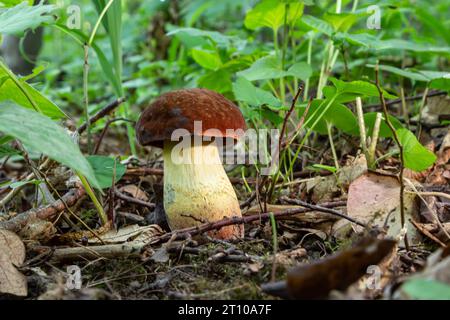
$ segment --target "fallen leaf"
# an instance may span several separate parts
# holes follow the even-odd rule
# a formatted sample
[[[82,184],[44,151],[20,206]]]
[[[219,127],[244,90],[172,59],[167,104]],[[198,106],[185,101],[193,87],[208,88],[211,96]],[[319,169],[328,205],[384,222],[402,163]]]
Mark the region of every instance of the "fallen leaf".
[[[27,281],[25,276],[15,268],[23,264],[25,257],[25,247],[20,238],[14,233],[6,230],[0,229],[0,293],[6,294],[10,294],[18,296],[27,296]]]
[[[150,241],[151,238],[160,235],[164,233],[160,226],[156,225],[141,226],[137,225],[130,225],[117,230],[111,230],[99,236],[102,241],[107,244],[120,243],[133,240],[133,242],[139,242]],[[92,237],[87,241],[90,243],[102,243],[97,237]]]
[[[396,241],[392,240],[382,240],[370,238],[366,238],[353,248],[345,250],[319,261],[306,265],[298,267],[288,272],[287,281],[287,287],[290,297],[297,299],[316,299],[325,298],[331,290],[344,290],[350,285],[367,273],[367,268],[372,265],[376,265],[394,249],[396,245]]]
[[[130,184],[124,186],[119,189],[122,193],[123,192],[130,194],[133,198],[147,202],[148,202],[149,199],[145,192],[135,185],[134,184]]]
[[[400,184],[397,178],[387,175],[372,173],[366,173],[351,183],[349,189],[347,203],[347,214],[351,217],[361,222],[382,228],[386,225],[388,229],[387,234],[391,237],[395,237],[399,235],[401,231],[400,214]],[[420,240],[419,235],[416,229],[408,220],[416,220],[417,214],[416,194],[404,193],[404,209],[407,232],[412,244],[416,244]],[[361,227],[355,226],[357,231],[361,230]]]

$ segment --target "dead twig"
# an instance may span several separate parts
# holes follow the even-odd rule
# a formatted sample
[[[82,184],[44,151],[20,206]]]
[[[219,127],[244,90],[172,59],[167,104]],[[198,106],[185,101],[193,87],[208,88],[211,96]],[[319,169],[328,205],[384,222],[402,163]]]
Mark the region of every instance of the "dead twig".
[[[350,221],[351,222],[359,225],[367,229],[367,225],[350,217],[343,213],[339,211],[333,209],[318,205],[310,204],[304,201],[296,199],[289,198],[285,196],[284,196],[280,198],[280,199],[289,203],[299,205],[312,210],[328,213],[345,219]]]
[[[153,203],[151,203],[132,197],[126,195],[117,190],[116,189],[115,194],[119,199],[135,204],[136,204],[140,206],[144,206],[150,209],[154,209],[156,205]]]
[[[64,195],[58,200],[53,203],[43,207],[26,211],[17,215],[6,221],[0,222],[0,229],[4,229],[16,232],[20,231],[30,220],[34,219],[38,219],[47,220],[53,218],[57,214],[62,211],[66,209],[66,205],[70,206],[76,203],[77,200],[87,193],[81,184],[77,184],[76,187],[72,188]]]
[[[152,243],[159,242],[165,242],[171,239],[176,240],[184,239],[213,230],[217,230],[230,225],[250,223],[256,221],[265,221],[270,219],[270,213],[268,212],[242,217],[233,217],[224,219],[214,222],[207,223],[192,227],[172,231],[152,240]],[[343,205],[340,201],[335,203],[324,203],[320,207],[314,205],[314,209],[308,208],[296,208],[288,209],[278,212],[273,213],[274,218],[281,218],[313,211],[319,211],[318,208],[320,208],[323,213],[326,208],[331,208]],[[334,210],[326,213],[339,216],[363,227],[368,228],[365,224],[347,216],[340,212]]]
[[[109,104],[99,111],[96,114],[89,118],[89,124],[91,125],[107,115],[111,112],[126,100],[127,99],[123,97],[116,100]],[[76,130],[78,134],[79,134],[83,133],[87,128],[87,123],[84,123]]]

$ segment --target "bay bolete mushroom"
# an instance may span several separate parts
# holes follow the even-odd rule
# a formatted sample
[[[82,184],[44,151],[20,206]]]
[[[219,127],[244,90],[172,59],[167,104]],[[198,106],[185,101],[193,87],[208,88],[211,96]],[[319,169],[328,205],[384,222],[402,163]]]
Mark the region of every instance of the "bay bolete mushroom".
[[[238,107],[223,96],[213,91],[205,89],[184,89],[166,93],[157,98],[141,115],[136,126],[137,139],[142,146],[148,145],[163,148],[164,172],[164,207],[170,229],[175,230],[193,226],[203,222],[212,222],[220,220],[226,217],[241,216],[240,206],[233,188],[222,165],[217,142],[227,140],[237,141],[246,128],[244,119]],[[243,237],[243,225],[231,225],[209,234],[222,240]],[[185,144],[175,141],[181,138],[186,140]]]

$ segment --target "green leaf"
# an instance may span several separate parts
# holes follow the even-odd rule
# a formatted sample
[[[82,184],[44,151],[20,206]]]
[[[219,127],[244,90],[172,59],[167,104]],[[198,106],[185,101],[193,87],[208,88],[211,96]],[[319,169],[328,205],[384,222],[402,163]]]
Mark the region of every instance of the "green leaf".
[[[327,132],[327,122],[331,123],[337,128],[343,131],[348,133],[352,131],[357,124],[356,118],[352,112],[345,106],[337,102],[333,102],[317,123],[313,129],[315,131],[326,136]],[[321,110],[328,104],[328,100],[316,99],[312,101],[310,108],[306,117],[307,122],[305,122],[307,127],[313,124],[321,114]],[[302,106],[298,108],[302,115],[307,106]]]
[[[304,80],[308,79],[311,75],[312,73],[312,69],[310,65],[308,63],[304,62],[298,62],[294,64],[287,70],[286,75],[289,75],[299,79]]]
[[[372,84],[368,82],[359,80],[355,81],[347,82],[331,77],[330,80],[335,86],[337,90],[337,94],[350,94],[355,96],[355,97],[359,96],[370,97],[378,97],[379,95],[376,85]],[[390,94],[383,89],[383,94],[386,99],[393,99],[398,98],[394,95]],[[344,102],[341,99],[337,101]]]
[[[429,279],[413,279],[406,282],[402,285],[402,290],[413,299],[426,300],[450,300],[450,286],[444,283]]]
[[[279,27],[283,25],[284,21],[285,11],[285,5],[277,0],[263,0],[252,9],[248,11],[245,17],[244,23],[245,27],[251,30],[255,30],[261,27],[268,27],[275,31],[277,31]]]
[[[90,165],[77,146],[63,128],[58,125],[47,117],[32,110],[27,109],[10,102],[0,102],[0,130],[4,133],[19,139],[22,143],[36,151],[43,153],[56,161],[67,166],[84,175],[96,187],[98,187],[98,182]]]
[[[372,136],[374,124],[375,124],[376,116],[377,112],[370,112],[364,114],[364,119],[365,125],[368,130],[368,135]],[[382,116],[382,120],[380,124],[380,130],[379,135],[380,137],[389,138],[393,136],[393,134],[386,122],[386,121],[383,115]],[[393,116],[389,115],[389,119],[395,130],[397,130],[403,128],[402,124],[398,119]],[[358,129],[358,135],[359,133],[359,127]]]
[[[27,2],[30,6],[33,5],[34,0],[1,0],[0,3],[1,4],[2,4],[6,7],[11,7],[19,4],[23,2]]]
[[[328,22],[310,15],[304,15],[301,21],[301,23],[307,27],[309,29],[310,29],[321,32],[329,36],[331,36],[333,32],[333,28]]]
[[[270,121],[273,125],[277,127],[278,126],[284,121],[284,118],[282,117],[277,113],[273,111],[268,109],[262,108],[260,111],[261,117]]]
[[[0,65],[0,79],[7,78],[0,87],[0,102],[7,100],[11,100],[24,107],[32,109],[33,107],[29,100],[24,94],[10,78],[6,70],[4,70]],[[20,79],[18,79],[26,90],[30,96],[33,101],[37,104],[42,113],[49,117],[53,119],[60,119],[66,117],[65,113],[60,109],[51,101],[30,85]]]
[[[230,37],[222,34],[216,31],[212,31],[204,30],[193,28],[177,28],[167,33],[167,36],[177,35],[186,35],[190,37],[197,38],[202,38],[207,39],[212,42],[216,44],[220,47],[229,47],[232,41],[239,39],[235,37]]]
[[[404,155],[404,163],[405,167],[418,172],[425,170],[435,163],[436,157],[433,153],[420,144],[420,143],[412,132],[403,128],[396,131],[400,142],[403,147]]]
[[[370,34],[365,33],[355,34],[343,33],[339,33],[335,35],[335,39],[344,39],[352,44],[379,51],[396,49],[397,50],[404,50],[416,52],[431,53],[435,53],[450,54],[450,47],[438,46],[432,46],[428,44],[419,43],[401,39],[394,39],[382,40]]]
[[[95,176],[99,183],[99,187],[103,189],[111,187],[112,185],[114,173],[114,165],[116,166],[115,170],[115,175],[114,182],[116,183],[122,178],[126,171],[126,166],[110,157],[104,156],[93,155],[87,157],[87,159],[94,171]]]
[[[262,89],[256,87],[249,81],[242,77],[239,77],[235,83],[233,83],[233,92],[237,100],[244,102],[252,106],[256,106],[267,105],[271,107],[281,107],[281,102],[269,92]]]
[[[191,51],[192,57],[195,61],[197,63],[204,68],[210,70],[215,70],[219,69],[222,65],[222,62],[217,52],[203,51],[205,50],[196,49],[192,49]]]
[[[430,82],[429,87],[433,89],[437,89],[446,91],[450,93],[450,77],[446,76],[446,77],[438,79],[435,79]]]
[[[223,94],[224,93],[232,91],[232,84],[231,79],[232,75],[227,71],[221,69],[219,70],[210,72],[203,76],[199,78],[197,82],[199,87],[209,89]]]
[[[341,14],[336,13],[326,12],[323,17],[325,21],[326,21],[332,25],[335,32],[336,31],[347,32],[357,21],[358,20],[358,16],[357,14],[349,13],[339,13]]]
[[[423,81],[428,82],[432,80],[442,78],[449,74],[445,72],[431,71],[426,70],[406,69],[401,69],[393,66],[385,65],[379,65],[380,70],[386,71],[417,81]],[[367,67],[374,68],[377,66],[369,64],[368,63]]]
[[[246,78],[246,79],[251,81],[260,80],[275,79],[283,77],[286,75],[284,71],[280,69],[279,63],[278,59],[274,56],[266,56],[259,59],[252,64],[249,68],[244,70],[237,73],[237,76]]]
[[[4,9],[0,8],[0,34],[9,34],[19,36],[23,35],[26,30],[30,29],[34,30],[42,24],[45,23],[50,23],[54,21],[54,17],[50,14],[56,7],[52,5],[45,5],[41,3],[34,6],[31,6],[24,2],[13,7]]]
[[[253,81],[260,80],[277,79],[282,77],[291,76],[304,80],[310,77],[312,73],[312,70],[308,63],[300,62],[296,63],[290,67],[287,71],[283,71],[280,67],[278,59],[274,56],[266,56],[261,58],[256,61],[248,68],[244,70],[237,73],[238,76],[244,77],[248,80]]]

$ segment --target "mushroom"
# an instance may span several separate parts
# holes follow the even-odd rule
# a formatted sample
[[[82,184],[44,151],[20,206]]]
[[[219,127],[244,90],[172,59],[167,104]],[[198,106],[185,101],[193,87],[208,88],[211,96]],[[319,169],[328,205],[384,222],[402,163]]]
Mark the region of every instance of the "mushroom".
[[[228,217],[241,216],[240,206],[237,197],[221,162],[218,145],[225,140],[236,142],[246,129],[245,121],[238,107],[223,96],[213,91],[205,89],[184,89],[166,93],[157,98],[141,115],[136,126],[137,139],[141,145],[163,148],[164,172],[164,182],[163,201],[169,227],[174,230],[190,227],[206,222],[213,222]],[[220,239],[228,239],[239,238],[243,236],[243,225],[231,225],[209,233],[214,237]],[[174,141],[173,135],[188,141],[180,148],[181,142]]]

